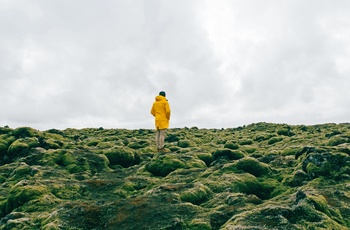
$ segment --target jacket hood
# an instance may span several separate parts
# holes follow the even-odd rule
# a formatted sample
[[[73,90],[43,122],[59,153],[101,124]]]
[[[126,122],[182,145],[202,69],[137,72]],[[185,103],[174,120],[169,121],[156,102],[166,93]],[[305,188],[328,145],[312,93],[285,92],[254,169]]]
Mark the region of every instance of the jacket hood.
[[[165,100],[167,99],[163,96],[159,95],[155,97],[156,102],[157,101]]]

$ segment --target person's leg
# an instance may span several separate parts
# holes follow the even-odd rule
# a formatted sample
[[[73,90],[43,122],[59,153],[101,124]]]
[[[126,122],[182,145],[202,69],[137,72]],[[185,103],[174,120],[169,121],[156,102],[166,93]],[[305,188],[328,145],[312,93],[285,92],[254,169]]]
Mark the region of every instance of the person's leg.
[[[159,130],[159,149],[163,149],[164,147],[164,143],[166,131],[166,129],[161,129],[163,130]]]
[[[158,152],[160,148],[160,131],[158,128],[156,131],[156,146]]]

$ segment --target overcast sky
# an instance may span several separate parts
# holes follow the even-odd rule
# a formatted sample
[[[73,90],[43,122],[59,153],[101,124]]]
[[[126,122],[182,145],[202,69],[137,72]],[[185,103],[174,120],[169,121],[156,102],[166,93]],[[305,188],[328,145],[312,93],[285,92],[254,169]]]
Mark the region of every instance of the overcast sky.
[[[8,125],[12,128],[29,126],[40,130],[95,127],[136,129],[145,128],[154,128],[154,121],[150,111],[154,98],[162,90],[166,91],[172,112],[170,127],[228,128],[259,122],[266,122],[310,125],[314,124],[350,122],[350,0],[96,0],[0,0],[0,126]]]

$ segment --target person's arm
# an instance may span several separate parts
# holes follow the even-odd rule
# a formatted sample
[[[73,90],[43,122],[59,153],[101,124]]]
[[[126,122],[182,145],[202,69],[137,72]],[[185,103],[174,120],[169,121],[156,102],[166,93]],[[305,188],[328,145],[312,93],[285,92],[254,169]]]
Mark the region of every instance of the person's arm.
[[[153,105],[150,112],[154,117],[155,115],[154,105]]]
[[[165,105],[166,112],[166,116],[168,120],[170,120],[171,112],[169,103],[167,102]]]

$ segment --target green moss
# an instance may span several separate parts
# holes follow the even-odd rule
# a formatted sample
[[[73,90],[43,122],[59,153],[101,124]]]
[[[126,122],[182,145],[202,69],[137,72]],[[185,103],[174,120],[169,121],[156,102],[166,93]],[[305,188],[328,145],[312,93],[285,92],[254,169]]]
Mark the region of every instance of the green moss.
[[[348,138],[343,137],[339,136],[335,136],[335,137],[330,138],[328,142],[328,145],[331,146],[337,146],[344,143],[350,143],[350,139]]]
[[[0,135],[5,134],[11,134],[13,131],[11,128],[7,127],[0,127]]]
[[[196,154],[198,158],[204,162],[205,162],[205,163],[208,167],[214,160],[213,156],[211,155],[213,154],[207,153],[198,153],[200,154]]]
[[[144,148],[150,145],[149,144],[147,141],[142,140],[142,141],[133,142],[128,144],[128,147],[132,149],[139,149]]]
[[[244,155],[241,151],[237,150],[225,149],[218,149],[212,153],[214,160],[216,160],[220,158],[226,158],[232,160],[236,160],[240,159],[244,157]]]
[[[180,194],[180,197],[182,201],[189,202],[193,204],[198,205],[206,201],[212,196],[212,192],[209,187],[199,183],[196,183],[193,188],[189,189],[185,191]]]
[[[16,208],[23,205],[32,200],[38,199],[41,196],[49,193],[49,191],[46,186],[38,185],[27,185],[19,184],[11,188],[7,200],[6,209],[6,213],[9,213]]]
[[[193,142],[186,140],[182,140],[178,141],[178,146],[181,148],[187,148],[192,146],[196,146],[195,145]]]
[[[290,137],[295,135],[296,134],[292,132],[290,127],[286,128],[284,128],[277,131],[277,134],[280,135],[286,136]]]
[[[13,181],[17,181],[16,182],[20,180],[29,178],[35,175],[36,172],[28,165],[24,163],[22,163],[22,164],[15,168],[15,169],[11,174],[9,180]]]
[[[300,170],[297,170],[290,175],[285,176],[282,182],[284,184],[288,186],[290,186],[294,187],[303,185],[305,183],[310,180],[310,176],[302,170],[298,169]]]
[[[256,152],[257,149],[254,147],[248,146],[244,146],[241,150],[249,154],[251,154],[255,152]]]
[[[238,143],[241,145],[249,145],[253,144],[253,141],[248,139],[247,140],[243,140]]]
[[[285,186],[280,182],[277,180],[273,178],[270,178],[260,182],[260,189],[258,193],[257,192],[257,196],[264,200],[273,198],[285,192],[286,190],[287,192],[289,188]]]
[[[250,157],[246,157],[240,160],[236,163],[236,167],[238,170],[242,170],[251,174],[258,177],[266,175],[270,173],[271,171],[268,165],[264,163],[259,162],[257,159]]]
[[[23,142],[20,140],[16,140],[9,146],[8,151],[9,155],[11,158],[19,156],[23,156],[27,154],[29,150],[29,147],[27,143]]]
[[[133,165],[138,164],[140,161],[140,159],[137,153],[133,150],[129,148],[125,147],[115,147],[115,148],[107,150],[105,153],[105,154],[109,161],[111,165],[120,165],[123,167],[129,167]]]
[[[270,145],[274,144],[278,142],[280,142],[284,139],[281,137],[273,137],[268,140],[268,144]]]
[[[309,175],[313,178],[315,178],[321,176],[329,176],[331,171],[330,170],[330,164],[327,162],[326,162],[321,165],[317,165],[314,163],[311,162],[306,165],[306,170],[308,174]]]
[[[239,145],[235,143],[231,142],[227,142],[226,144],[225,142],[224,148],[231,149],[231,150],[235,150],[239,148]]]
[[[256,177],[248,173],[243,173],[239,174],[235,173],[225,173],[220,176],[216,175],[214,176],[210,176],[207,180],[206,179],[204,184],[210,188],[214,193],[220,193],[225,191],[241,193],[258,195],[260,191],[261,187],[260,183]]]
[[[156,176],[161,176],[165,177],[165,176],[179,168],[185,168],[186,164],[180,160],[175,158],[175,157],[170,155],[166,155],[164,156],[160,156],[154,159],[148,164],[146,166],[146,170]]]
[[[331,214],[328,208],[327,200],[321,195],[311,194],[313,195],[308,195],[307,197],[312,203],[315,207],[315,209],[324,213],[328,216],[331,217]]]
[[[15,137],[12,136],[2,135],[0,137],[0,154],[2,154],[6,153],[9,146],[16,140]]]
[[[107,141],[105,142],[99,142],[96,146],[97,148],[102,149],[108,149],[113,148],[117,146],[124,146],[124,144],[122,143],[117,142],[113,141]]]
[[[13,131],[15,137],[18,138],[35,137],[36,137],[40,136],[40,132],[32,128],[28,127],[20,127],[16,129],[15,128],[14,133]]]
[[[298,149],[296,148],[285,148],[282,152],[281,154],[284,156],[288,156],[295,155],[297,153]]]
[[[41,145],[43,148],[48,149],[58,149],[62,147],[63,146],[63,142],[62,142],[56,139],[50,138],[48,139],[43,139]]]
[[[199,219],[195,219],[191,221],[188,226],[188,229],[195,230],[212,230],[212,228],[209,222],[207,222],[204,220]]]

